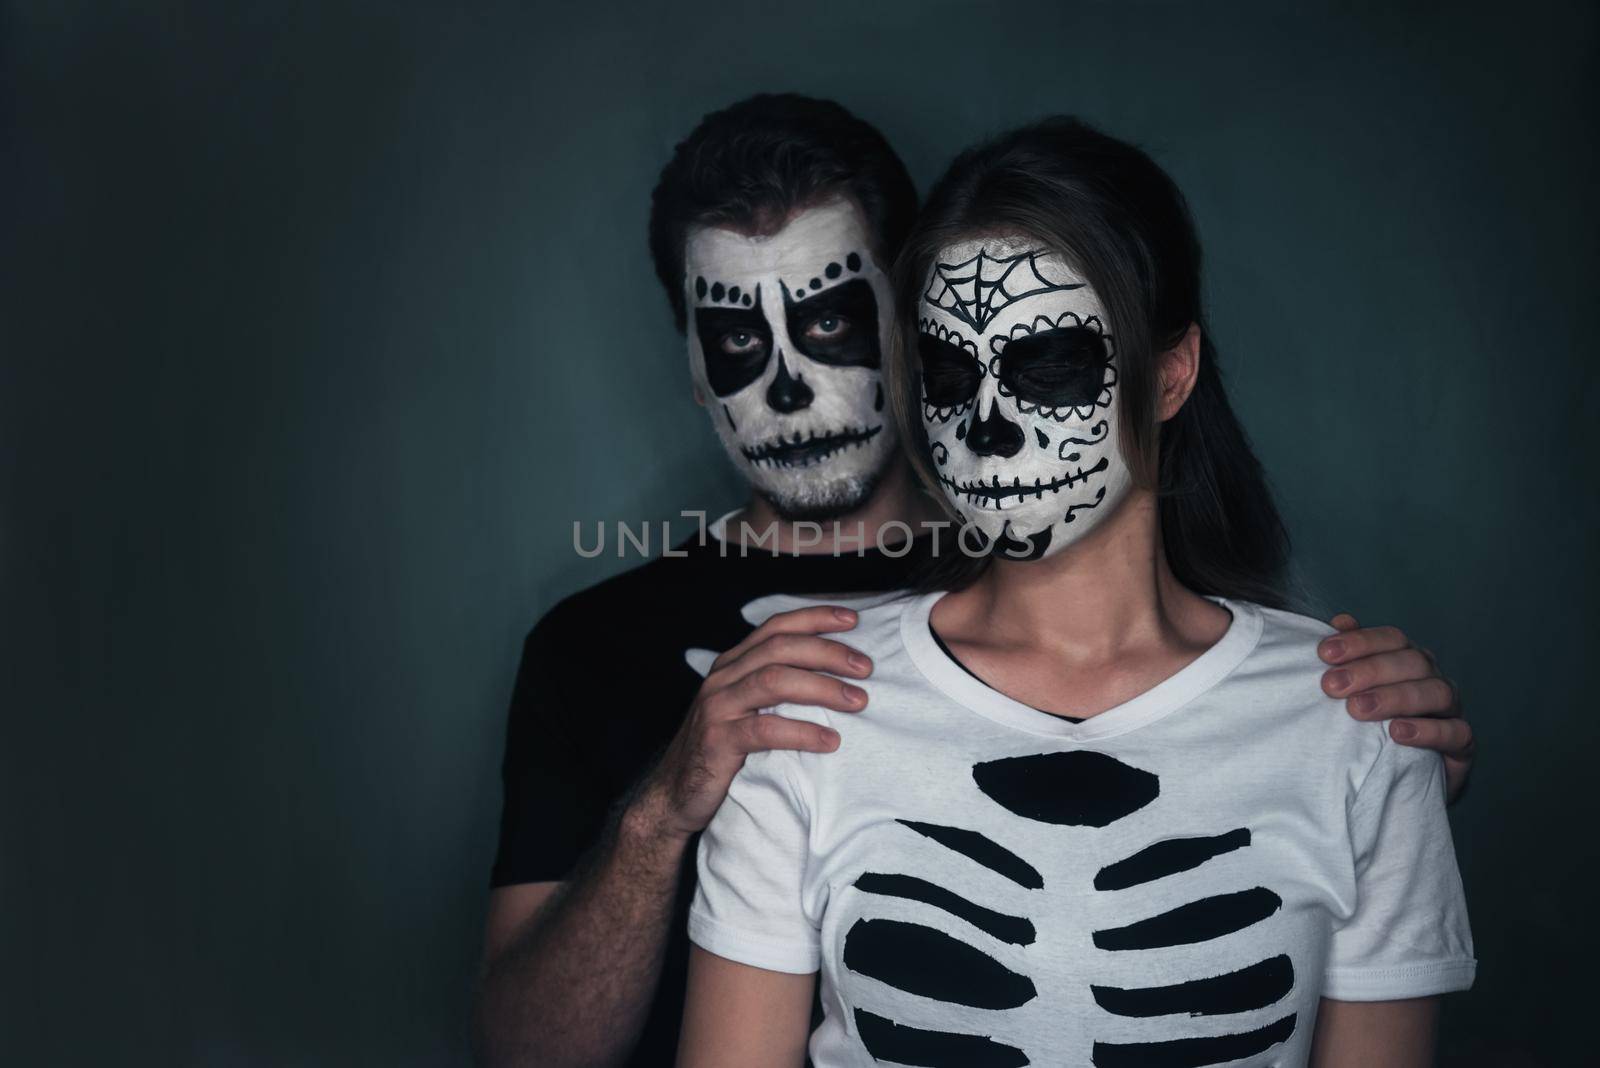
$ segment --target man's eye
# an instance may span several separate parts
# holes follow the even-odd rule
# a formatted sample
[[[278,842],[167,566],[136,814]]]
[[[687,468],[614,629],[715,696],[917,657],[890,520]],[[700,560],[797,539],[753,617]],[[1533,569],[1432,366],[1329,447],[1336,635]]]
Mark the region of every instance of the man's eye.
[[[838,316],[825,316],[812,321],[807,327],[805,332],[807,337],[819,340],[835,340],[845,335],[850,329],[850,321]]]
[[[747,331],[737,331],[724,335],[721,347],[725,353],[736,355],[745,355],[761,350],[765,340],[757,334]]]

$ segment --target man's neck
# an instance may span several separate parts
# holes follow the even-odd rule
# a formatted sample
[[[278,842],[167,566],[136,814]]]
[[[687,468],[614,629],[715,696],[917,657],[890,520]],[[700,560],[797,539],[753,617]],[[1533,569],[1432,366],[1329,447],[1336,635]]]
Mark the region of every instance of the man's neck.
[[[765,550],[798,555],[848,555],[905,540],[923,533],[923,524],[943,518],[936,503],[918,487],[907,463],[897,460],[887,471],[866,503],[846,514],[823,520],[786,520],[762,496],[754,495],[741,510],[728,518],[725,538],[733,544],[758,545]],[[769,531],[777,533],[775,547]]]

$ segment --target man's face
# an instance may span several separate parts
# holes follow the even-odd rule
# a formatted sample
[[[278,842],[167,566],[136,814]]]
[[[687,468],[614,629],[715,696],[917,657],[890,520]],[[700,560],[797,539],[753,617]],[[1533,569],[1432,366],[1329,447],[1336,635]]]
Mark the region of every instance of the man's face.
[[[951,506],[1009,555],[1041,559],[1087,534],[1113,511],[1132,483],[1118,443],[1116,350],[1098,294],[1058,255],[1046,252],[1029,238],[1011,237],[967,241],[941,249],[929,274],[919,310],[918,350],[922,369],[922,413],[937,477]]]
[[[870,253],[869,235],[859,210],[846,201],[832,201],[797,213],[775,234],[752,237],[712,226],[692,229],[685,248],[690,370],[726,451],[751,484],[787,518],[824,518],[843,514],[865,503],[895,449],[895,434],[886,410],[879,365],[892,323],[889,283]]]

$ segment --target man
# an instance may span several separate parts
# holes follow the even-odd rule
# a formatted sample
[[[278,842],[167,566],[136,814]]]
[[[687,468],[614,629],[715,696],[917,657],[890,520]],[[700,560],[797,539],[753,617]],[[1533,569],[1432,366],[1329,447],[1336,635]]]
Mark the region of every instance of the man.
[[[650,230],[651,253],[689,351],[693,390],[753,493],[738,522],[718,521],[705,539],[571,597],[551,610],[528,636],[510,711],[504,772],[506,795],[486,934],[485,975],[475,1031],[489,1064],[669,1064],[675,1055],[687,956],[685,915],[694,877],[692,845],[749,752],[775,747],[830,752],[838,738],[823,727],[757,714],[785,701],[860,712],[871,665],[826,635],[851,628],[853,612],[822,606],[781,614],[752,631],[740,609],[766,593],[841,594],[898,589],[933,547],[905,533],[938,518],[901,459],[877,374],[893,311],[884,272],[916,210],[910,177],[881,134],[835,104],[794,96],[759,96],[710,116],[677,148],[655,191]],[[1346,616],[1321,651],[1333,665],[1323,685],[1362,718],[1426,715],[1392,724],[1397,740],[1451,751],[1453,779],[1465,776],[1471,736],[1430,660],[1390,627],[1359,631]],[[776,542],[749,547],[750,532],[771,528]],[[822,539],[807,541],[807,521],[824,521]]]

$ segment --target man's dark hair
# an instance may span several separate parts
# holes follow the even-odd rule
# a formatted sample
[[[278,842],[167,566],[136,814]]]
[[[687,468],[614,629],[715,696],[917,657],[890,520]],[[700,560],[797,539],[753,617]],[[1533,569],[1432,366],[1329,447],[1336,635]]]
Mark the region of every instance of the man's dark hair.
[[[761,94],[706,116],[674,151],[653,192],[648,239],[657,274],[667,293],[679,332],[685,331],[684,258],[688,230],[696,225],[725,225],[752,233],[771,233],[781,227],[793,212],[836,195],[847,195],[862,211],[876,242],[875,254],[887,269],[916,216],[916,193],[906,169],[881,132],[836,103],[794,94]]]

